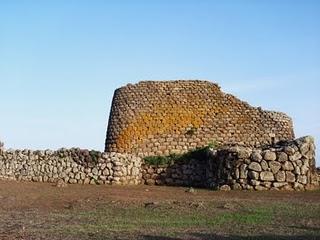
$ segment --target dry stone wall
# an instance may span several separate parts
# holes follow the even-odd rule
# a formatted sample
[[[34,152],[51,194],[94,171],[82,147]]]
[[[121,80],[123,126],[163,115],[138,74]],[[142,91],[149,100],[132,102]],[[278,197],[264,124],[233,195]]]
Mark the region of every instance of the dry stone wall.
[[[263,190],[273,189],[276,190],[282,189],[287,190],[304,190],[312,188],[318,185],[316,168],[315,163],[315,145],[312,137],[304,137],[294,141],[286,142],[280,145],[271,147],[266,149],[254,149],[239,147],[228,148],[218,153],[216,157],[220,166],[217,171],[216,165],[211,166],[211,170],[214,174],[209,182],[217,185],[220,187],[224,185],[230,186],[232,189]]]
[[[24,181],[75,183],[82,184],[145,184],[191,186],[228,190],[232,189],[255,190],[307,190],[320,186],[315,164],[315,145],[312,137],[306,137],[293,140],[294,134],[291,119],[283,113],[264,111],[260,108],[254,108],[231,95],[222,92],[218,85],[205,81],[187,81],[153,82],[149,81],[123,87],[115,91],[110,114],[105,147],[105,152],[101,152],[77,149],[61,149],[56,151],[6,150],[0,141],[0,179]],[[180,154],[207,145],[212,142],[220,143],[221,148],[208,150],[196,157],[164,165],[149,165],[142,157],[158,155]]]
[[[181,162],[170,165],[163,165],[159,166],[153,165],[143,164],[142,178],[146,184],[169,185],[178,185],[202,187],[206,187],[224,190],[242,190],[307,190],[319,187],[318,177],[315,164],[315,147],[313,137],[305,137],[293,141],[289,141],[267,148],[254,148],[239,146],[228,147],[217,150],[208,151],[207,157],[192,160],[185,163]]]
[[[0,154],[3,150],[4,152],[4,143],[0,141]]]
[[[123,185],[132,184],[148,184],[203,187],[224,190],[237,189],[250,190],[307,190],[319,187],[319,178],[315,164],[315,145],[312,137],[305,137],[296,140],[281,142],[275,145],[264,148],[257,148],[241,146],[231,146],[218,149],[202,150],[186,161],[181,159],[168,165],[150,165],[139,157],[129,154],[83,150],[77,148],[69,149],[61,149],[56,151],[6,150],[2,147],[0,153],[0,179],[9,180],[45,182],[63,182],[73,184],[119,184]]]
[[[179,162],[171,164],[161,165],[156,165],[142,164],[142,174],[143,182],[148,185],[158,185],[181,186],[206,187],[209,187],[207,183],[208,179],[207,166],[207,159],[192,159],[187,162]]]
[[[66,183],[93,184],[119,184],[123,185],[130,184],[139,184],[141,180],[141,159],[130,154],[112,153],[103,153],[95,151],[82,150],[78,149],[61,149],[56,151],[47,150],[45,151],[18,150],[4,150],[0,152],[0,179],[24,181],[47,182],[56,182],[60,180]]]
[[[248,146],[260,146],[281,140],[290,140],[294,138],[294,134],[291,119],[283,113],[264,111],[260,108],[255,108],[231,95],[223,93],[217,84],[206,81],[144,81],[134,85],[130,84],[115,91],[112,103],[106,139],[105,151],[137,154],[141,156],[162,155],[185,152],[194,148],[204,146],[213,141],[222,144],[240,144]]]

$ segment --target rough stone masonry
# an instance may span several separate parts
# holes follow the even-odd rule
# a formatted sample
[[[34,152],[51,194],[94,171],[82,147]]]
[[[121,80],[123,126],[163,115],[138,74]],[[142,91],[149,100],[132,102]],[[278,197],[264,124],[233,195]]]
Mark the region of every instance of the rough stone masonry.
[[[213,141],[222,144],[240,144],[248,146],[259,146],[272,143],[281,140],[293,140],[294,134],[292,120],[284,113],[265,111],[260,108],[255,108],[231,95],[223,93],[218,85],[207,81],[144,81],[134,85],[130,84],[115,91],[112,103],[106,139],[105,151],[109,151],[138,154],[145,156],[156,155],[166,155],[174,153],[182,153],[195,148],[204,146]]]
[[[115,91],[108,125],[105,152],[83,150],[78,148],[40,151],[6,149],[0,141],[0,179],[21,181],[58,182],[74,184],[145,184],[191,186],[211,188],[223,190],[307,190],[319,187],[319,177],[316,172],[315,159],[315,146],[313,138],[308,136],[294,140],[292,121],[287,115],[255,108],[231,95],[221,92],[218,85],[205,81],[181,81],[159,82],[150,81],[126,86]],[[209,144],[218,142],[219,148],[204,148],[205,154],[183,161],[162,165],[150,165],[143,157],[156,155],[181,154]]]
[[[313,189],[319,186],[318,177],[315,165],[315,147],[313,137],[307,136],[296,140],[281,142],[272,146],[266,147],[256,148],[240,146],[224,147],[217,149],[208,149],[207,156],[205,157],[191,159],[190,161],[174,163],[166,165],[143,165],[142,177],[146,184],[206,187],[215,189],[228,190],[232,189],[237,190],[304,190]]]

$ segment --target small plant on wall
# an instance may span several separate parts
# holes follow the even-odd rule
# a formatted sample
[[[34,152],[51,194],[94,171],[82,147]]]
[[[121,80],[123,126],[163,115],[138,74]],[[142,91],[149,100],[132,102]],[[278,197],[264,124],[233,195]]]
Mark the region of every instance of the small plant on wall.
[[[185,134],[189,136],[192,136],[196,133],[197,129],[196,127],[192,127],[188,129],[187,130]]]
[[[211,149],[215,149],[218,147],[218,143],[216,141],[212,140],[212,141],[208,143],[208,145],[190,150],[188,152],[181,154],[172,154],[165,156],[149,156],[144,158],[145,163],[149,165],[170,165],[179,162],[187,162],[193,159],[197,159],[201,160],[206,158],[208,150]]]
[[[219,148],[219,144],[216,140],[212,139],[213,140],[209,141],[207,147],[211,149],[215,149]]]

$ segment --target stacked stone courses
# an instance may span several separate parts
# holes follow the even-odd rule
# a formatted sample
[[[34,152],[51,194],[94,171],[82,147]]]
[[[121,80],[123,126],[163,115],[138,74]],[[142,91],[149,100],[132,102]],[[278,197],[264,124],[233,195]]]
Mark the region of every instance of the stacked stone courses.
[[[315,163],[315,148],[314,141],[312,137],[307,136],[293,141],[289,141],[267,148],[255,148],[239,146],[227,147],[216,150],[214,149],[209,150],[207,158],[198,159],[194,159],[185,163],[181,162],[168,165],[154,165],[142,164],[142,178],[146,184],[188,186],[205,187],[226,190],[301,190],[307,190],[316,188],[319,186]]]
[[[320,179],[315,164],[315,148],[314,139],[310,136],[294,139],[294,134],[292,120],[284,113],[268,111],[253,107],[231,95],[223,93],[217,84],[206,81],[186,81],[144,81],[137,84],[130,84],[115,91],[110,113],[104,152],[76,148],[55,150],[6,150],[0,141],[0,179],[7,180],[45,182],[61,184],[118,184],[122,185],[135,184],[189,186],[223,190],[308,190],[318,188]],[[168,163],[161,165],[150,165],[157,162]]]
[[[118,184],[122,185],[133,184],[139,184],[141,180],[141,159],[130,154],[112,153],[103,153],[95,151],[81,150],[76,148],[74,149],[62,149],[55,151],[47,150],[43,151],[21,150],[4,150],[0,152],[0,179],[9,180],[45,182],[56,182],[61,180],[67,183],[73,184],[77,183],[82,184]]]
[[[264,111],[260,108],[255,108],[231,95],[223,93],[218,85],[207,81],[142,81],[135,85],[130,84],[115,91],[110,114],[106,140],[105,151],[110,151],[124,153],[140,154],[140,156],[163,155],[185,152],[194,148],[204,146],[211,142],[217,142],[222,145],[229,144],[240,144],[253,147],[271,144],[275,141],[286,140],[292,140],[294,136],[292,121],[288,116],[283,113]]]
[[[149,184],[202,187],[226,190],[232,189],[237,190],[304,190],[313,189],[319,186],[319,182],[315,164],[315,145],[312,137],[305,137],[297,140],[282,142],[276,145],[263,148],[256,148],[241,146],[235,146],[206,150],[204,157],[191,159],[186,162],[182,161],[166,165],[149,165],[139,157],[129,154],[83,150],[77,148],[69,149],[61,149],[56,151],[8,150],[1,148],[0,155],[0,179],[7,180],[46,182],[56,183],[60,181],[72,184],[118,184],[122,185],[135,184]]]

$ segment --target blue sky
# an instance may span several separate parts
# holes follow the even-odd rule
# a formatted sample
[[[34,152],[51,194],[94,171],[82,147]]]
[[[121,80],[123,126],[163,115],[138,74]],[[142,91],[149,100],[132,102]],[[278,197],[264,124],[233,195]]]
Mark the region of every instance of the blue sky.
[[[320,138],[320,1],[278,0],[251,1],[247,0],[221,1],[174,0],[134,1],[71,1],[24,1],[1,0],[0,5],[0,77],[1,95],[0,139],[4,141],[7,147],[40,149],[66,147],[79,147],[103,150],[107,122],[113,91],[118,87],[143,80],[204,79],[219,83],[224,91],[231,93],[255,106],[286,112],[293,118],[297,136],[312,135],[316,138],[318,147]]]

